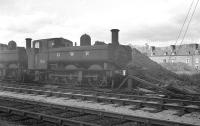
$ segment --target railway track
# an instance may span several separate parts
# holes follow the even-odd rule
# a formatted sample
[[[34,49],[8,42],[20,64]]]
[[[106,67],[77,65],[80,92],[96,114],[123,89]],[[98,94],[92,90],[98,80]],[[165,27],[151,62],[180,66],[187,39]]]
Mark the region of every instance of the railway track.
[[[131,91],[122,92],[118,90],[98,89],[91,88],[87,87],[78,87],[70,86],[66,84],[54,84],[50,85],[46,84],[42,84],[42,86],[41,87],[41,83],[24,83],[4,81],[0,81],[0,85],[4,86],[8,86],[9,85],[13,87],[19,87],[30,88],[46,90],[51,89],[49,90],[57,91],[61,91],[65,92],[66,91],[70,91],[72,90],[78,92],[85,92],[85,91],[89,92],[89,91],[94,93],[97,92],[109,93],[127,95],[139,95],[143,96],[148,95],[155,97],[160,97],[180,99],[194,101],[200,101],[200,95],[195,94],[193,95],[179,95],[182,97],[172,97],[164,95],[161,93],[159,94],[155,92],[148,90],[149,91],[135,90],[134,89],[130,92]]]
[[[84,126],[138,126],[198,126],[196,125],[191,125],[183,123],[179,123],[171,121],[160,120],[156,119],[139,117],[120,114],[98,110],[75,107],[69,106],[65,106],[47,103],[45,103],[34,101],[25,100],[21,99],[4,97],[0,96],[0,112],[3,113],[7,113],[16,116],[21,116],[14,120],[21,122],[31,122],[27,120],[34,120],[34,123],[43,126],[43,123],[52,123],[52,125],[60,125],[75,126],[79,125]]]
[[[72,90],[78,92],[83,92],[87,91],[88,92],[90,91],[92,93],[98,92],[102,93],[101,92],[109,94],[109,93],[112,94],[112,93],[115,94],[130,95],[140,95],[142,96],[147,95],[159,97],[163,97],[172,99],[181,99],[191,101],[200,101],[200,96],[199,94],[195,94],[181,95],[179,94],[177,95],[181,97],[174,97],[163,95],[163,93],[160,93],[160,94],[150,91],[146,92],[146,91],[133,90],[133,91],[126,93],[128,92],[119,92],[121,91],[117,90],[118,91],[105,89],[99,90],[101,89],[95,89],[87,87],[76,87],[68,85],[58,84],[52,84],[52,87],[45,87],[44,85],[50,86],[47,84],[42,84],[43,86],[42,85],[41,87],[41,83],[24,83],[4,81],[0,81],[0,86],[7,86],[9,85],[13,87],[19,87],[29,88],[38,89],[47,90],[49,89],[55,91],[61,91],[65,92],[66,91],[70,91]]]
[[[146,96],[130,95],[123,94],[109,93],[103,92],[89,91],[73,89],[66,89],[59,91],[57,91],[59,89],[53,90],[51,88],[51,90],[35,86],[33,87],[34,86],[21,85],[23,87],[17,87],[15,86],[20,86],[18,85],[14,85],[10,86],[0,86],[1,88],[1,90],[5,90],[15,92],[23,93],[44,95],[51,96],[68,97],[77,99],[90,100],[95,100],[101,102],[120,103],[123,105],[128,105],[137,104],[139,108],[140,107],[149,106],[158,107],[162,110],[163,109],[172,109],[170,108],[178,109],[182,110],[184,112],[199,111],[200,109],[200,101],[187,100],[177,99],[173,99],[158,97],[150,97]]]
[[[110,116],[104,115],[103,114],[105,113],[101,113],[97,111],[92,111],[84,109],[72,107],[54,105],[50,104],[46,104],[38,102],[28,101],[17,99],[10,98],[0,97],[0,111],[3,113],[8,113],[12,115],[22,116],[14,120],[20,122],[18,121],[24,122],[24,120],[27,120],[34,119],[38,121],[34,122],[38,125],[42,125],[40,126],[47,125],[43,123],[51,122],[51,125],[63,125],[76,126],[76,125],[93,126],[110,125],[117,124],[126,123],[126,119],[121,119],[114,117],[112,117],[112,113]]]
[[[113,104],[117,106],[132,106],[131,110],[140,110],[146,108],[153,108],[149,110],[144,110],[153,113],[158,113],[167,110],[175,110],[177,111],[176,115],[178,116],[182,116],[185,114],[195,112],[200,112],[200,101],[195,101],[176,99],[171,99],[155,97],[151,97],[134,95],[129,95],[110,93],[106,93],[89,91],[71,90],[70,90],[63,92],[57,92],[49,90],[37,89],[30,89],[26,87],[27,88],[20,88],[4,86],[1,86],[1,91],[13,92],[25,95],[32,95],[39,96],[37,95],[48,97],[53,97],[71,99],[75,99],[85,101],[92,101],[98,103],[109,104]],[[175,124],[174,122],[169,121],[170,125],[169,126],[172,126]],[[169,123],[163,124],[167,126],[169,125],[167,124]],[[185,125],[187,124],[181,124],[180,126]],[[172,125],[172,123],[173,122],[174,124]],[[157,121],[160,122],[160,121],[161,120]],[[120,113],[119,116],[121,115]],[[142,118],[144,117],[139,117]]]
[[[83,92],[77,91],[59,92],[47,91],[35,89],[20,88],[1,86],[1,90],[3,91],[7,91],[20,93],[31,94],[40,95],[61,97],[73,99],[89,100],[91,101],[108,103],[112,104],[127,105],[135,105],[135,108],[131,108],[134,109],[139,109],[145,107],[150,107],[155,108],[154,112],[159,112],[164,110],[169,109],[179,110],[179,114],[178,112],[177,115],[181,116],[185,114],[185,113],[196,112],[200,112],[200,101],[194,101],[175,99],[160,98],[154,97],[149,97],[133,95],[127,95],[111,93],[107,93],[93,92],[86,92],[88,91]]]
[[[66,97],[78,99],[89,100],[95,100],[100,102],[115,103],[119,103],[122,105],[135,105],[133,104],[139,105],[136,107],[143,107],[148,106],[153,107],[157,107],[162,110],[163,109],[179,109],[183,111],[184,112],[199,111],[200,109],[200,101],[185,100],[179,99],[173,99],[158,97],[150,97],[146,96],[130,95],[121,94],[111,93],[100,92],[90,91],[76,90],[70,89],[66,89],[62,91],[55,91],[47,89],[36,87],[32,87],[26,86],[22,88],[16,87],[0,86],[2,91],[10,91],[15,92],[32,94],[41,95],[53,96],[62,97]]]

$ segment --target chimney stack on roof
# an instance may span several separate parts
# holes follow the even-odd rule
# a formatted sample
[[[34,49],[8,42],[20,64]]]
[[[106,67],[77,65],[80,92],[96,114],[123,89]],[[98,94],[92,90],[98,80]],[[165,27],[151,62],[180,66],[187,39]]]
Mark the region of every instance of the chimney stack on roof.
[[[176,48],[176,46],[174,45],[170,45],[172,53],[173,52],[174,52]]]
[[[152,46],[150,47],[151,51],[151,56],[154,56],[155,54],[155,46]]]
[[[197,50],[199,45],[197,44],[195,44],[195,49]]]
[[[154,52],[155,50],[155,46],[151,46],[151,52]]]

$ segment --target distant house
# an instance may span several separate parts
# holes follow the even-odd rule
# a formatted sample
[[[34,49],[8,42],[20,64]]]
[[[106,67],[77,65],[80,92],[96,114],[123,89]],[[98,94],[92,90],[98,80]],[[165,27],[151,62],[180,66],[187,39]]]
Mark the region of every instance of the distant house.
[[[173,45],[166,47],[159,47],[151,46],[148,51],[141,53],[146,53],[149,58],[158,63],[176,63],[180,62],[185,63],[194,68],[198,70],[200,70],[200,48],[199,44],[187,44],[183,45]]]

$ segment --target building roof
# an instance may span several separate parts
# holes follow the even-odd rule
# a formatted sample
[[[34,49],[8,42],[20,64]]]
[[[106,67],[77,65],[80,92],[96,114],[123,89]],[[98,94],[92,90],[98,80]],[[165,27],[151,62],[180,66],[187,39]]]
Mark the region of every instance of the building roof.
[[[152,53],[154,53],[154,56],[159,56],[170,55],[174,54],[175,55],[191,55],[200,54],[200,48],[199,44],[193,43],[195,44],[190,44],[178,45],[174,45],[175,48],[173,50],[173,45],[166,47],[155,47],[155,51],[154,49],[153,51],[151,47],[147,53],[149,56],[152,56]]]

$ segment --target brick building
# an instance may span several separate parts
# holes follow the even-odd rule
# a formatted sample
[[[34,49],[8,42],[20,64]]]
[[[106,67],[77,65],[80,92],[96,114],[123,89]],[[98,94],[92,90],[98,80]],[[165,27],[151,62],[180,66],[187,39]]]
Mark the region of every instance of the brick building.
[[[149,57],[149,58],[158,63],[176,63],[180,62],[185,63],[194,68],[198,70],[200,70],[200,48],[199,44],[187,44],[183,45],[173,45],[166,47],[158,47],[152,46],[147,50],[148,51],[143,53],[146,53]]]

